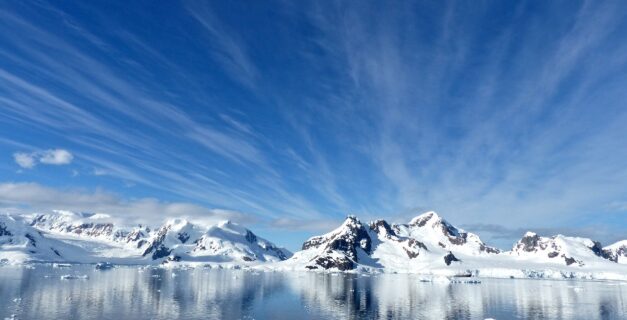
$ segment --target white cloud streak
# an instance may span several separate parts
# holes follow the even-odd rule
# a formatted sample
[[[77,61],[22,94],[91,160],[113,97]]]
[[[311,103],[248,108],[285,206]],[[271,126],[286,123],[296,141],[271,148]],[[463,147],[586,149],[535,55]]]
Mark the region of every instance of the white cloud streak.
[[[48,150],[31,152],[29,153],[21,152],[17,152],[13,154],[14,160],[19,166],[25,169],[31,169],[35,167],[37,163],[40,163],[50,165],[66,165],[71,163],[74,157],[69,151],[62,149],[50,149]]]
[[[0,183],[0,208],[10,211],[18,211],[18,213],[28,213],[40,211],[47,212],[54,209],[67,210],[78,212],[105,213],[110,214],[124,223],[131,224],[141,223],[151,225],[160,223],[159,218],[176,217],[186,218],[203,223],[214,223],[227,219],[242,223],[252,223],[256,221],[254,216],[234,211],[219,209],[210,209],[196,204],[180,202],[164,202],[153,198],[125,199],[115,194],[103,191],[89,192],[78,189],[56,189],[33,183]]]

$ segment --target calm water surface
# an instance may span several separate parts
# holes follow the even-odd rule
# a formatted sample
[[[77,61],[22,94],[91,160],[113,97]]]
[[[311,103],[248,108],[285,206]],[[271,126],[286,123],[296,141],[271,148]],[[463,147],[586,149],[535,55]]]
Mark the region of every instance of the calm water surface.
[[[368,276],[304,273],[261,273],[237,270],[196,269],[187,270],[142,269],[131,267],[123,267],[105,271],[95,271],[92,266],[75,266],[71,268],[54,268],[38,264],[34,269],[0,266],[0,318],[33,319],[292,319],[483,319],[627,319],[627,283],[611,282],[483,279],[481,284],[444,284],[420,282],[415,275],[386,275]],[[61,275],[87,275],[88,279],[60,280]]]

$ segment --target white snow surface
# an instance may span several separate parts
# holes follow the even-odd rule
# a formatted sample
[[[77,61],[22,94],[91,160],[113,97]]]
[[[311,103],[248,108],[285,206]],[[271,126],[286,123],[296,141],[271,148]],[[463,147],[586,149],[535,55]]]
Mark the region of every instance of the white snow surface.
[[[415,273],[429,276],[462,277],[530,278],[567,278],[590,279],[627,280],[627,267],[604,257],[599,244],[589,239],[558,235],[550,238],[538,237],[535,242],[531,241],[532,246],[524,247],[522,242],[527,237],[536,237],[534,233],[528,233],[514,247],[511,251],[502,252],[488,246],[476,235],[453,226],[434,212],[428,212],[411,220],[409,224],[389,225],[380,219],[365,225],[354,217],[350,217],[338,228],[329,233],[309,239],[303,246],[303,250],[295,253],[291,258],[283,262],[263,265],[256,267],[268,270],[311,270],[321,272],[334,272],[338,271],[359,272]],[[447,262],[445,257],[455,257]]]
[[[627,280],[627,240],[604,247],[591,239],[558,235],[544,238],[528,231],[509,251],[503,252],[484,243],[477,235],[455,227],[433,211],[421,214],[406,224],[389,224],[383,219],[365,223],[351,215],[337,228],[326,234],[310,238],[303,245],[303,249],[294,254],[273,244],[240,225],[227,221],[212,225],[199,224],[183,219],[169,219],[157,228],[118,225],[108,214],[91,214],[58,211],[48,214],[0,215],[0,264],[19,264],[33,262],[78,263],[97,263],[159,265],[168,267],[185,266],[212,266],[230,268],[251,268],[269,271],[297,271],[379,273],[417,273],[429,278],[455,277],[540,278],[562,278]]]
[[[275,262],[290,258],[291,253],[254,234],[250,230],[229,221],[225,221],[215,225],[206,225],[196,224],[184,219],[169,219],[161,227],[152,229],[145,226],[128,227],[115,225],[107,214],[88,214],[65,211],[56,211],[50,214],[10,215],[0,215],[0,261],[5,264],[19,264],[27,262],[51,262],[92,263],[105,262],[117,264],[151,264],[174,265],[184,264],[193,265],[247,266],[269,261]]]

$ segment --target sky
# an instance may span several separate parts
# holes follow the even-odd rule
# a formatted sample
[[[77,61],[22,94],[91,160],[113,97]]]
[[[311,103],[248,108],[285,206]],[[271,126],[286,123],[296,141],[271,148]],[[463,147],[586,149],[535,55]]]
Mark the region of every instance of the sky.
[[[159,223],[172,215],[210,222],[230,218],[278,244],[294,250],[308,237],[330,231],[351,213],[366,221],[379,218],[403,224],[424,211],[435,210],[450,222],[478,234],[488,243],[507,249],[529,229],[543,235],[564,234],[591,237],[606,244],[627,237],[627,3],[622,1],[251,1],[1,1],[0,10],[0,211],[22,213],[57,209],[109,213],[129,223]]]

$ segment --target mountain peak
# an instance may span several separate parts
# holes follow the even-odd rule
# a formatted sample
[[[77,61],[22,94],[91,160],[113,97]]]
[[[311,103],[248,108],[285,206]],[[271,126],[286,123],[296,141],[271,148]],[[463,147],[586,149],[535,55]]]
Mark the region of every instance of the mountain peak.
[[[428,211],[417,216],[410,221],[410,225],[416,225],[420,227],[424,226],[426,224],[430,221],[436,222],[443,221],[443,219],[434,211]]]

